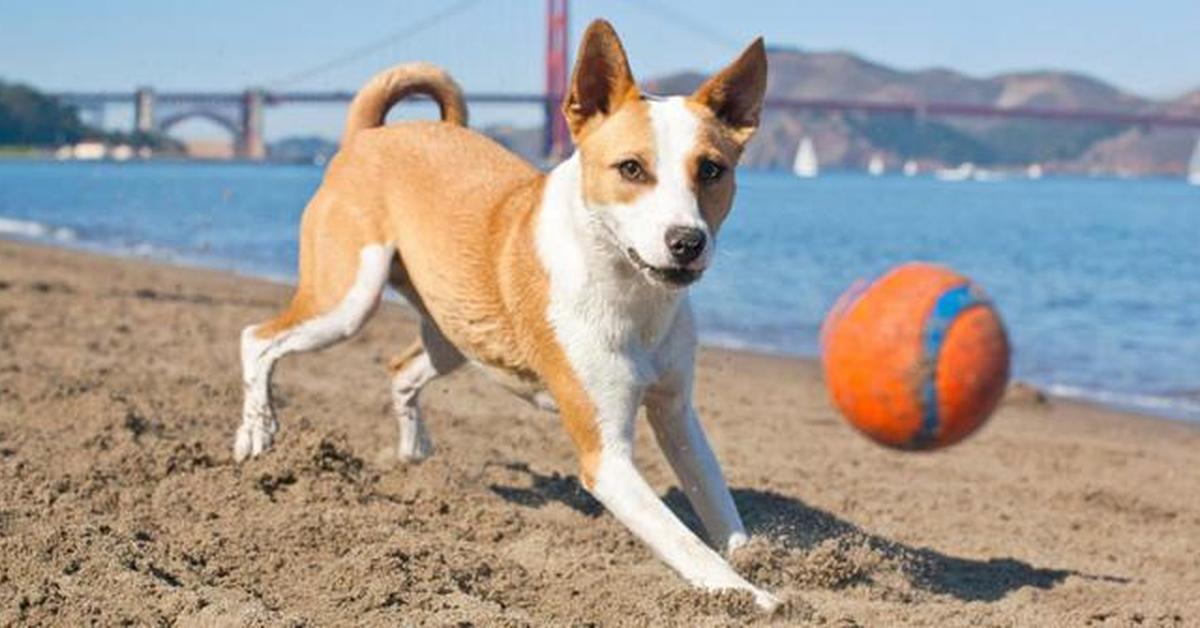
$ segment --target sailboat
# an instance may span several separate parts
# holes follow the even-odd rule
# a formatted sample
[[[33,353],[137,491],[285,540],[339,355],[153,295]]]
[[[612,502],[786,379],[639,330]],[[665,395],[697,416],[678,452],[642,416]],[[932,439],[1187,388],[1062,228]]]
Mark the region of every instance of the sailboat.
[[[884,173],[886,168],[884,159],[881,154],[875,153],[871,157],[868,163],[868,172],[873,176],[880,176]]]
[[[793,166],[793,172],[797,177],[808,178],[816,177],[819,173],[819,167],[818,160],[810,137],[804,136],[799,143],[795,156]]]
[[[1190,161],[1188,175],[1188,182],[1193,185],[1200,186],[1200,137],[1198,137]]]
[[[919,172],[919,165],[917,161],[910,159],[904,163],[903,168],[903,172],[906,177],[911,177],[917,175]]]
[[[1041,179],[1044,173],[1044,170],[1041,164],[1036,162],[1029,165],[1026,169],[1026,175],[1028,179],[1034,180]]]
[[[954,168],[950,169],[941,169],[936,171],[935,175],[939,180],[956,182],[965,181],[971,179],[975,173],[975,165],[970,162],[965,162]]]

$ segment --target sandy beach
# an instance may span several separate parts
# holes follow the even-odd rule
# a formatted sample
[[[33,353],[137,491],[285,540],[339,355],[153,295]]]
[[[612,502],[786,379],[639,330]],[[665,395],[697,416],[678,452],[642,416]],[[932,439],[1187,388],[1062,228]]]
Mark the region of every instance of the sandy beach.
[[[437,453],[423,465],[403,466],[393,459],[398,430],[389,414],[385,364],[413,338],[414,324],[401,306],[386,304],[358,338],[324,352],[288,358],[275,378],[282,430],[270,454],[240,466],[231,459],[232,438],[240,417],[239,329],[272,313],[291,295],[287,286],[226,274],[0,241],[0,625],[530,625],[1133,626],[1200,626],[1200,430],[1195,425],[1135,416],[1073,403],[1015,394],[977,436],[948,451],[915,455],[884,450],[852,432],[827,405],[818,370],[811,362],[712,349],[703,351],[698,378],[698,406],[754,541],[733,559],[739,571],[788,601],[778,615],[762,617],[745,596],[693,592],[580,489],[569,444],[554,416],[532,409],[469,369],[431,385],[423,400]],[[645,425],[639,435],[639,464],[670,506],[695,523]]]

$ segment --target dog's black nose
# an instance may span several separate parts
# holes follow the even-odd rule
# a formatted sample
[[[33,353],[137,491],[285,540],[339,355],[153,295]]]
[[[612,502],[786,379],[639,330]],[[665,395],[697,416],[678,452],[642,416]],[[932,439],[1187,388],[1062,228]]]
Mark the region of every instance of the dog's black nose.
[[[692,227],[673,226],[666,231],[665,238],[666,244],[674,260],[681,265],[689,264],[700,256],[704,249],[707,239],[704,230]]]

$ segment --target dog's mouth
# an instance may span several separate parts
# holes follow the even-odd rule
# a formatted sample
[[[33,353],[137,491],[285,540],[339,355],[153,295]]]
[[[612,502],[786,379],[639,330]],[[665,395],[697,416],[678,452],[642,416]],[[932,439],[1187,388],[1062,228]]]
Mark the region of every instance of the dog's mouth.
[[[633,265],[652,279],[669,286],[681,288],[689,285],[699,279],[703,272],[702,270],[693,270],[682,267],[658,267],[651,265],[643,260],[631,246],[625,250],[627,256]]]

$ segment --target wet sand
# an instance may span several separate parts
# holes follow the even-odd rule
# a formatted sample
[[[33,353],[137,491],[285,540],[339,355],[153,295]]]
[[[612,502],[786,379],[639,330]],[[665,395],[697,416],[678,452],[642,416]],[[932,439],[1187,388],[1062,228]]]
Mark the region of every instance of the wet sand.
[[[763,618],[743,595],[704,595],[689,589],[580,489],[569,445],[554,416],[534,410],[468,369],[429,386],[423,401],[437,453],[425,463],[406,467],[393,460],[397,431],[388,410],[385,362],[412,339],[415,327],[403,307],[387,304],[357,338],[324,352],[287,358],[277,370],[276,391],[282,430],[271,453],[241,466],[231,460],[232,438],[241,413],[237,331],[279,309],[289,296],[288,287],[220,272],[178,268],[0,240],[0,624],[359,625],[804,625],[1186,626],[1200,624],[1200,434],[1195,426],[1016,394],[975,438],[942,453],[910,454],[881,450],[853,432],[829,408],[813,363],[713,349],[702,352],[697,403],[754,541],[733,559],[740,571],[788,600],[780,614]],[[639,431],[639,463],[671,507],[695,523],[645,425]]]

